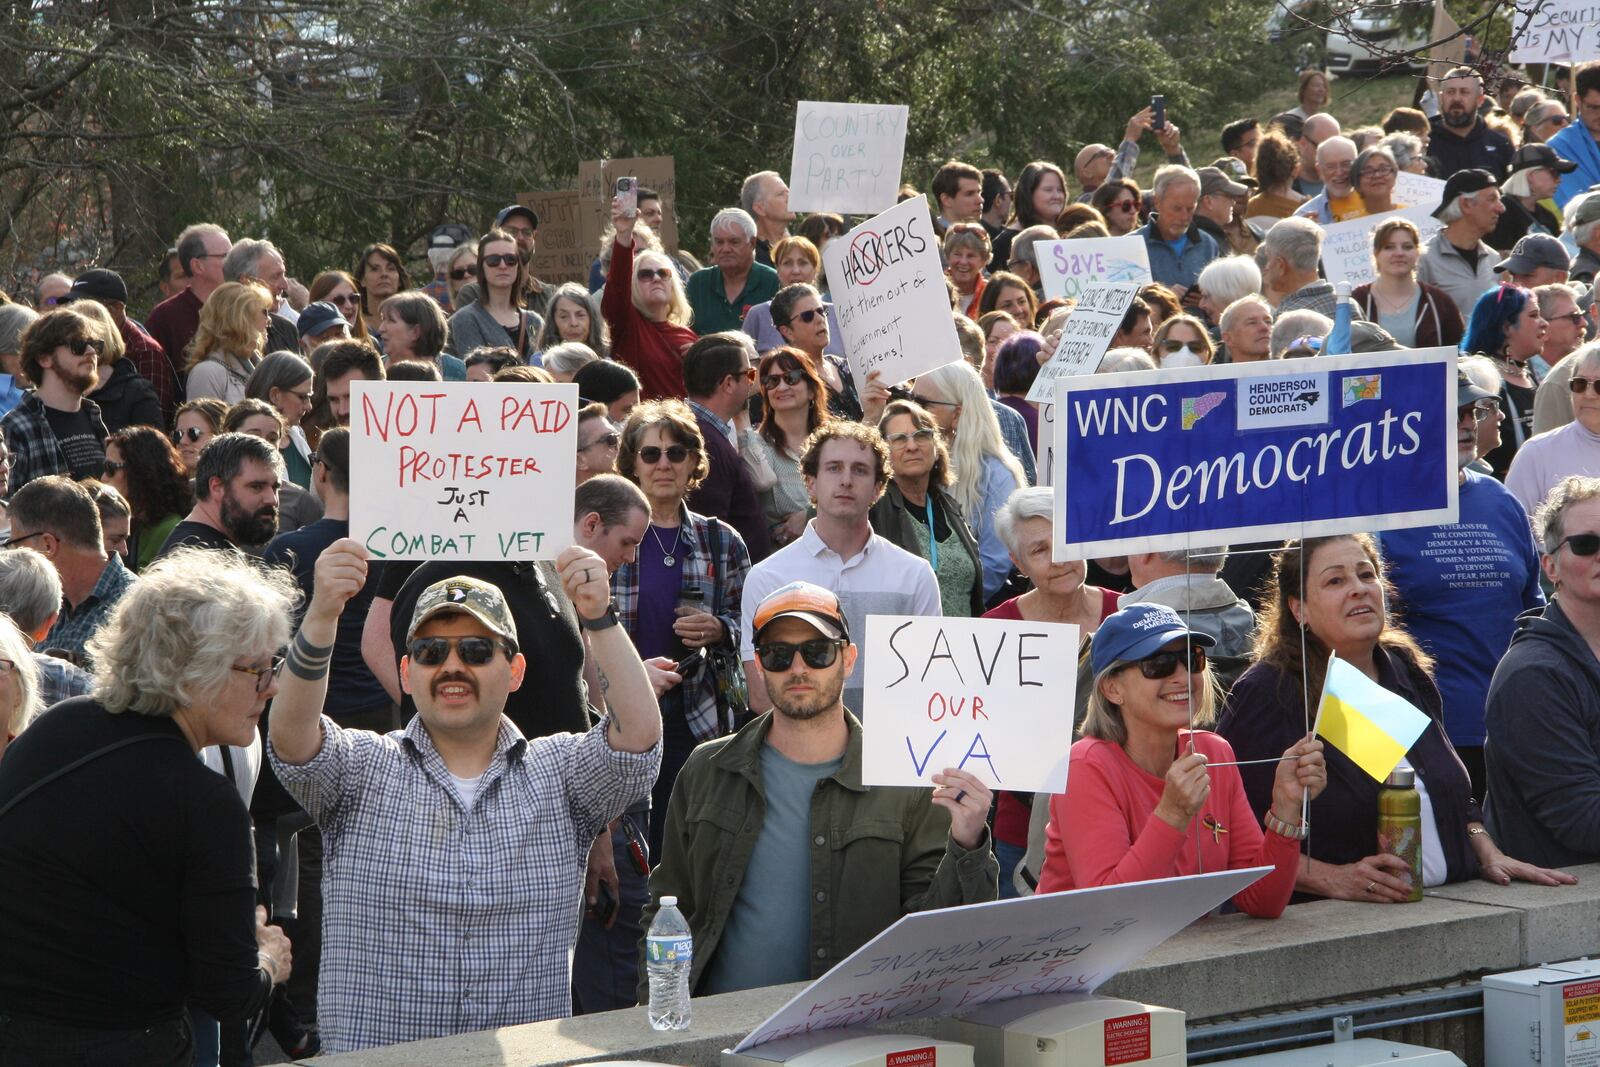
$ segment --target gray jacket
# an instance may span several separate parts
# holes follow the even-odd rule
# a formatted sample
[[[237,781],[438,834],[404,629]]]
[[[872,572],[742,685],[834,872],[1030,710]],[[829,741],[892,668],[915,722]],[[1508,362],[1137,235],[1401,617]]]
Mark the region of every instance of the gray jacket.
[[[507,347],[518,350],[517,337],[496,321],[491,313],[481,303],[475,302],[454,313],[448,321],[448,337],[444,351],[463,359],[478,347]],[[523,310],[524,340],[519,353],[525,361],[534,352],[538,351],[538,338],[543,326],[543,319],[533,311]]]
[[[1480,239],[1477,247],[1478,259],[1475,268],[1447,238],[1442,230],[1426,241],[1416,269],[1417,281],[1435,286],[1445,291],[1455,303],[1464,321],[1470,319],[1473,306],[1482,293],[1496,287],[1499,279],[1493,269],[1501,256]]]

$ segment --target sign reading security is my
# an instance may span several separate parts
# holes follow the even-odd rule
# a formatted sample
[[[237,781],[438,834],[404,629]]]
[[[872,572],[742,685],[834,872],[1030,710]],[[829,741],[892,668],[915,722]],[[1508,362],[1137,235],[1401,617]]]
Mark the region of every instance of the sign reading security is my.
[[[1454,350],[1436,349],[1059,379],[1056,406],[1056,559],[1063,560],[1284,538],[1423,526],[1456,521]]]

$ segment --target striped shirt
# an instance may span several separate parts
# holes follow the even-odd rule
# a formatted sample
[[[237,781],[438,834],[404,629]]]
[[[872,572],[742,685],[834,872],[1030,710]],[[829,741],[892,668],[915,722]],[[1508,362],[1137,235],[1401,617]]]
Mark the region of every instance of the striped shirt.
[[[606,740],[607,719],[584,734],[564,733],[529,741],[502,715],[494,757],[467,806],[418,715],[404,730],[384,735],[340,727],[324,715],[322,749],[301,766],[286,764],[268,747],[272,765],[285,786],[321,826],[324,844],[324,915],[318,1010],[324,1049],[332,1053],[570,1016],[570,963],[579,924],[586,856],[598,833],[632,803],[648,796],[660,762],[660,745],[642,755],[615,751]]]

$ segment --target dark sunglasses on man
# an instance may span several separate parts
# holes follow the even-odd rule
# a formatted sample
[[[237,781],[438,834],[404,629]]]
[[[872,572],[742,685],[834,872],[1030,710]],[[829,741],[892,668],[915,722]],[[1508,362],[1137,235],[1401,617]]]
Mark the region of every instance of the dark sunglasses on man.
[[[413,639],[408,646],[408,656],[413,663],[425,667],[438,667],[446,662],[453,647],[464,666],[483,666],[492,660],[497,650],[504,649],[508,660],[512,655],[510,649],[505,647],[499,639],[480,636],[450,637],[426,637]]]
[[[769,642],[756,646],[756,653],[763,670],[775,673],[787,672],[791,667],[797,651],[807,666],[820,671],[832,667],[837,660],[840,651],[849,643],[845,639],[812,639],[798,644]]]

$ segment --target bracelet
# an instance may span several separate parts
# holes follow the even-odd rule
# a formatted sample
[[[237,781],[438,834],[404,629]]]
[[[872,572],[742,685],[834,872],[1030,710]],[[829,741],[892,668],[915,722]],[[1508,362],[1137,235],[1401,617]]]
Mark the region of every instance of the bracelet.
[[[258,949],[258,962],[262,964],[264,969],[268,972],[271,983],[275,985],[278,980],[278,968],[277,961],[271,956],[264,951]]]
[[[1294,840],[1303,840],[1307,838],[1309,831],[1309,822],[1302,822],[1297,826],[1292,826],[1280,819],[1269,809],[1265,815],[1264,822],[1266,829],[1283,837]]]

